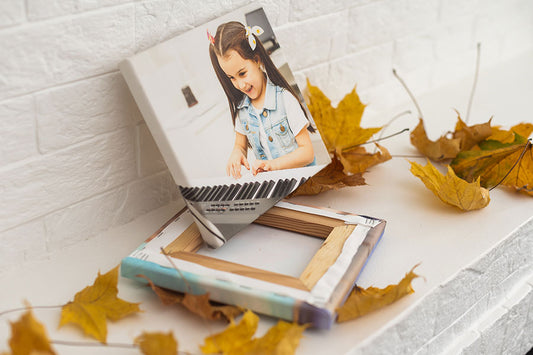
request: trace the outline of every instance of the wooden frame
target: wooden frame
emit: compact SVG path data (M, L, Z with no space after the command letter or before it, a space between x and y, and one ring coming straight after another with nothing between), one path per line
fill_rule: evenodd
M208 256L201 255L195 253L204 244L199 231L195 223L191 224L178 238L164 248L165 253L174 258L196 263L206 267L249 277L309 292L330 266L334 263L341 251L344 243L354 230L355 225L348 225L342 220L324 216L311 215L301 211L296 211L278 207L274 207L257 219L254 223L325 239L323 243L308 265L298 278L218 259Z
M197 253L203 242L190 211L184 208L128 256L123 259L121 265L121 275L145 283L145 279L137 276L144 275L160 287L197 294L209 293L210 300L236 305L261 313L299 323L308 323L317 328L330 328L336 317L336 310L344 301L385 229L386 222L380 219L322 208L300 205L282 201L257 219L254 223L320 238L325 240L303 271L296 277L219 259Z

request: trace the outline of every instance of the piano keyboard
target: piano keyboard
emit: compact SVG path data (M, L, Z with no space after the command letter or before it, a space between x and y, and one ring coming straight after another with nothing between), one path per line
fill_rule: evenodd
M185 200L187 205L197 222L201 227L202 237L207 244L214 248L220 247L233 235L244 228L273 206L280 200L289 194L306 181L305 177L299 181L295 178L290 178L275 180L256 181L224 185L193 187L187 187L179 186L179 190Z

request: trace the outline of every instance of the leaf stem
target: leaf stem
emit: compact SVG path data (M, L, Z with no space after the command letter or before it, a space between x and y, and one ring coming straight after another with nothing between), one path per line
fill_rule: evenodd
M521 160L525 154L527 150L528 147L532 144L531 141L531 137L527 142L525 146L518 159L517 160L506 174L496 185L489 189L489 191L491 191L498 186L509 176L512 171Z
M86 347L104 347L127 348L135 348L138 346L134 344L120 343L111 343L89 342L68 341L60 340L50 340L50 343L57 345L73 346Z
M417 101L412 93L409 89L404 81L397 73L395 68L392 69L393 74L398 80L404 88L410 97L414 104L418 112L419 116L419 118L422 118L423 120L423 115Z
M40 306L21 307L12 309L10 309L0 312L0 316L3 316L7 314L16 312L25 311L29 309L49 309L60 308L66 305L64 304L62 305Z
M477 50L476 63L474 79L472 88L467 108L467 111L465 119L465 123L468 124L469 117L472 104L475 91L477 84L479 72L480 62L480 53L481 43L477 42Z
M342 149L342 152L345 152L356 147L367 144L374 143L390 138L403 133L410 130L408 129L410 128L404 128L404 129L398 132L392 134L388 136L383 137L373 140L369 141L359 144Z
M165 251L163 247L161 247L161 251L169 262L178 273L186 285L186 287L188 291L188 293L192 294L192 288L188 282L187 280L179 269L175 264L170 257L170 255Z

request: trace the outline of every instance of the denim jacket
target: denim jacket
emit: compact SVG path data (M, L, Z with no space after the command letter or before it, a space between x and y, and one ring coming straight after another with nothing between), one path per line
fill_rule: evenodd
M282 93L284 89L275 85L268 79L266 87L264 107L262 113L257 117L256 111L252 106L249 96L245 96L243 100L238 107L238 113L239 123L245 133L257 159L267 160L267 157L259 139L259 120L261 120L267 137L268 147L271 153L273 159L280 157L299 148L294 135L289 125Z

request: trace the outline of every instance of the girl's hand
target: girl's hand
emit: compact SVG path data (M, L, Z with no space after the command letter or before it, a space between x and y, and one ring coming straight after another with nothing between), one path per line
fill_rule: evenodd
M231 154L227 164L226 171L228 176L232 176L236 179L241 178L241 165L244 165L246 169L250 170L249 164L243 152L239 149L234 149Z
M252 172L255 177L258 173L263 172L276 170L276 169L272 160L255 160L252 166Z

